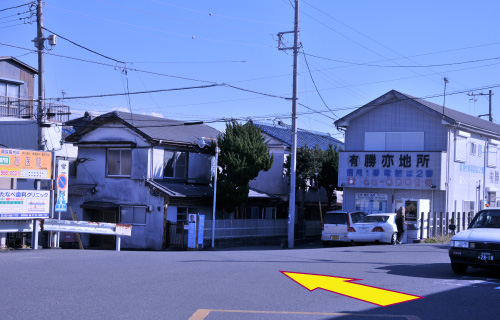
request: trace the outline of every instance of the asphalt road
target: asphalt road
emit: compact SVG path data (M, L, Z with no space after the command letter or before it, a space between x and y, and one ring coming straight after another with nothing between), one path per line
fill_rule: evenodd
M280 249L276 247L235 248L228 250L189 252L91 251L46 249L38 250L0 252L0 319L190 319L194 320L235 319L295 319L498 319L500 312L500 271L473 269L465 276L456 276L450 270L446 245L426 244L397 245L375 245L324 248L312 246L299 247L295 249ZM320 289L310 291L283 275L280 271L315 274L358 279L356 283L423 297L424 298L384 307Z

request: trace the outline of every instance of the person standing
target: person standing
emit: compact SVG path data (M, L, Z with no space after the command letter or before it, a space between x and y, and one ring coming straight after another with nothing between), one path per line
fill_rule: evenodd
M401 206L396 212L396 217L397 235L396 244L401 244L404 232L405 216L405 210L404 206Z

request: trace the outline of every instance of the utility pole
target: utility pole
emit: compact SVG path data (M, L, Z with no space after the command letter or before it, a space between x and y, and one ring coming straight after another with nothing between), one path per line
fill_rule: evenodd
M468 96L472 96L475 100L475 96L477 95L481 95L483 96L488 95L489 103L489 113L487 114L477 116L479 117L488 116L490 122L493 122L492 111L492 94L493 96L492 89L491 91L490 89L488 94L482 93L482 92L477 94L472 92L467 94Z
M35 45L38 50L38 99L37 112L38 134L38 150L44 150L44 141L42 124L43 120L44 110L43 103L44 105L44 47L43 26L43 4L42 0L37 0L37 37L35 40Z
M299 39L299 0L295 0L294 10L295 8L294 31L282 32L278 34L279 41L278 50L288 50L292 49L294 54L293 67L293 86L292 109L292 123L291 146L290 184L289 205L288 228L288 248L294 248L295 214L296 169L297 141L297 108L298 72L298 61ZM281 47L282 41L282 34L293 33L294 35L294 46L286 48Z
M37 37L34 42L38 52L38 103L37 108L38 140L38 150L45 151L44 134L42 124L43 124L44 106L43 108L44 98L44 49L43 24L43 4L42 0L37 0ZM40 220L34 219L33 222L32 243L31 245L33 250L37 250L39 241L38 237L39 233ZM40 191L40 180L36 180L36 189Z

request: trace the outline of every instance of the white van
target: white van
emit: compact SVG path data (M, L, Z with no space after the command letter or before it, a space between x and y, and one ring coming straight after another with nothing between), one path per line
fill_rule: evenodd
M328 246L335 243L349 242L348 235L348 228L350 225L359 221L367 215L364 212L358 211L349 212L345 211L330 211L326 213L324 222L322 230L322 234L321 238L323 245Z

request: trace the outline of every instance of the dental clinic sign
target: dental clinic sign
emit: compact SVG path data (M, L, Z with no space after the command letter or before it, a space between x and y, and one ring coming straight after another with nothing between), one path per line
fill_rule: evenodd
M446 163L445 153L441 152L352 152L344 151L339 154L340 159L339 178L339 185L345 187L372 188L409 189L428 189L434 186L437 190L441 189L441 181L446 180L442 176Z

